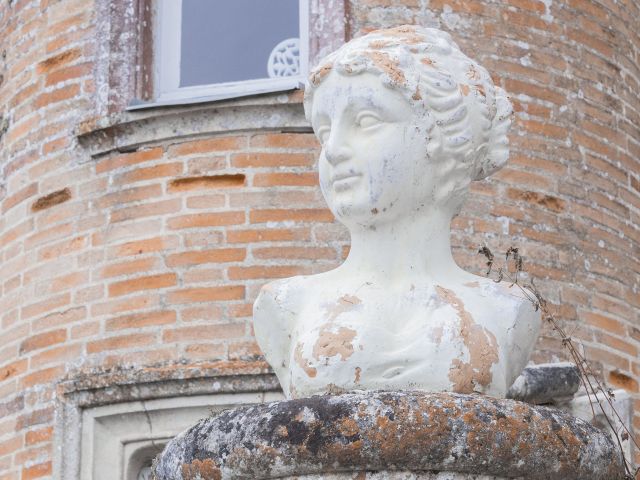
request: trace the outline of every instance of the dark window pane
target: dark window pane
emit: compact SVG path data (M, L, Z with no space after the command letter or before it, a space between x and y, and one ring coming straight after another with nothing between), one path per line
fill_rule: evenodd
M299 37L299 0L183 0L180 81L180 87L264 78L268 78L267 67L270 53L282 40Z

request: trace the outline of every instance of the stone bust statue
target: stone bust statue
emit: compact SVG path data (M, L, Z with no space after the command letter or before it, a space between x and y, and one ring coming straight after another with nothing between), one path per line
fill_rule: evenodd
M256 337L289 398L357 390L404 390L478 392L502 398L527 363L540 327L540 315L518 290L463 271L453 260L450 248L450 223L463 204L471 181L483 179L501 167L508 158L507 135L512 109L504 91L494 85L487 71L462 53L447 33L431 28L405 26L374 32L353 40L325 58L312 73L305 94L305 111L322 146L319 162L320 187L332 212L351 232L351 250L345 262L337 268L322 274L283 279L264 286L253 307Z

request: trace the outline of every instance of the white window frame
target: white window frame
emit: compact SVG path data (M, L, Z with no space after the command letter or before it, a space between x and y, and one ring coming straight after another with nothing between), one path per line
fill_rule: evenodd
M283 91L298 88L304 83L308 73L309 41L309 13L308 0L299 0L300 60L300 72L298 76L230 82L197 86L179 87L180 69L182 0L160 0L157 2L156 21L154 76L155 80L154 85L155 97L154 104L170 104L191 103L244 96L262 93Z

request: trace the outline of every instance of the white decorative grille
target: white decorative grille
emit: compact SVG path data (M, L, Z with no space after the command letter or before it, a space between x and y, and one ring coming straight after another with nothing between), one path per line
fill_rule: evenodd
M269 57L267 69L270 78L286 77L299 75L300 69L300 40L297 38L289 38L277 44L272 51Z

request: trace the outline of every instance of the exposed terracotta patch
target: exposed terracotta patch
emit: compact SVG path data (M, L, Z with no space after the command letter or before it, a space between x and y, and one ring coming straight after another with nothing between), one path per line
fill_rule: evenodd
M397 61L392 59L389 54L377 51L372 51L364 53L364 55L368 56L373 62L375 66L388 75L392 83L403 86L406 85L407 81L402 70L399 66Z
M412 99L416 101L423 99L422 98L422 96L420 92L419 87L416 87L416 89L413 95L412 94Z
M434 341L436 344L440 344L442 340L443 332L443 328L442 326L438 326L431 329L430 332L431 337Z
M437 285L436 290L441 298L452 306L456 311L460 320L460 335L469 352L469 362L464 362L459 359L453 359L448 375L453 384L453 391L461 393L472 393L477 386L488 386L492 380L491 368L493 364L498 362L498 345L494 334L480 325L476 324L470 313L466 310L463 302L453 291Z
M486 93L483 85L475 85L474 88L481 96L486 97Z
M468 70L467 69L466 75L469 79L473 81L477 81L480 80L480 75L478 71L473 64L470 64Z
M409 44L415 44L425 42L422 36L416 33L415 27L408 25L404 25L402 26L381 30L378 32L385 36L398 37L402 40L402 43Z
M369 47L373 49L382 49L393 44L393 43L387 40L374 40L369 43Z
M340 327L337 332L330 331L331 325L323 326L319 333L318 338L313 348L313 358L319 361L321 356L328 358L340 355L342 361L346 360L354 353L354 347L352 343L357 334L355 330L344 327Z
M294 360L299 367L302 368L305 373L311 378L316 377L317 373L317 369L310 366L309 361L303 357L302 348L302 344L298 343L294 352Z
M335 305L329 306L325 306L328 321L331 322L338 318L340 315L353 309L358 305L362 303L361 299L356 296L347 294L338 299Z
M59 204L63 203L71 198L71 193L68 188L64 188L39 198L34 203L30 209L35 212L46 209Z
M465 84L460 84L459 86L463 96L468 96L470 92L470 88L469 85Z
M218 188L244 186L245 180L245 174L222 174L220 175L201 176L180 178L172 180L169 184L169 191L177 191L202 188Z
M464 284L466 286L472 288L478 288L480 285L478 281L471 281L473 282L468 282Z
M361 376L361 371L362 371L360 367L356 367L355 370L355 374L354 383L359 383Z
M312 85L318 85L331 71L333 67L333 64L329 63L320 66L313 71L310 76L310 81Z
M428 57L425 57L421 59L421 63L422 63L429 66L434 66L435 64L434 60Z

